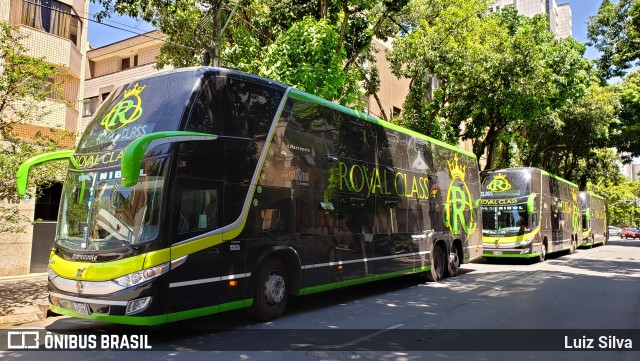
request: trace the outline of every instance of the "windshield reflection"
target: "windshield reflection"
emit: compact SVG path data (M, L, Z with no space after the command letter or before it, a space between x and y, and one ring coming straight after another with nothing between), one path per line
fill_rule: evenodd
M61 210L59 217L57 235L59 244L65 248L77 250L110 250L155 239L158 233L159 212L164 181L163 170L164 160L143 161L140 180L133 188L122 186L119 169L110 169L93 172L69 172L63 191Z
M483 206L483 234L496 234L511 235L524 234L531 231L528 212L526 204L515 204L517 205L498 207L491 207Z

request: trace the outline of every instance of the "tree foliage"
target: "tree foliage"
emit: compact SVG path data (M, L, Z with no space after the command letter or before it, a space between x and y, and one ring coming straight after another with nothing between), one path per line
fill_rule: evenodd
M619 173L615 163L620 161L620 157L614 157L608 149L610 142L610 128L617 123L618 101L617 93L614 88L610 86L603 87L594 82L587 90L584 96L573 99L556 111L546 112L529 125L520 127L517 132L522 136L513 139L519 151L518 156L522 164L540 167L560 176L573 181L584 188L588 182L594 182L603 177L610 177L610 174Z
M514 7L507 7L495 13L487 14L487 2L479 0L433 1L417 0L411 3L408 19L414 30L405 36L397 38L390 57L394 74L410 78L412 82L411 92L405 103L405 124L415 130L455 143L459 137L472 140L475 154L479 157L488 152L487 167L510 165L510 142L516 129L529 126L537 117L560 108L570 99L581 96L584 90L589 64L583 57L584 47L572 39L556 39L549 29L545 16L526 17L518 14ZM433 90L429 85L431 75L439 82L439 88ZM504 156L495 161L499 152Z
M14 135L13 131L16 124L28 122L36 125L50 112L50 108L43 104L45 100L62 102L61 106L67 105L60 99L61 83L52 83L51 79L61 78L61 74L55 65L48 63L42 58L29 57L23 43L25 37L17 28L11 27L0 21L0 59L3 59L0 75L0 232L22 232L31 219L20 213L17 202L15 175L21 163L34 155L59 148L60 140L68 134L53 131L49 134L38 134L32 142L22 141ZM47 164L31 174L30 184L40 187L44 187L52 182L61 181L64 175L62 168Z
M640 156L640 71L636 71L626 76L621 84L617 86L620 102L620 111L618 116L619 122L613 126L612 144L621 152L625 155L625 160L629 161L632 157L636 157Z
M97 17L101 19L114 13L140 18L150 22L168 37L157 60L157 67L168 65L179 67L200 65L204 54L215 59L218 65L270 77L297 86L311 93L352 105L361 99L362 92L358 82L365 81L367 90L376 89L376 70L362 66L370 56L370 45L374 35L385 37L389 27L387 23L390 17L401 10L408 0L353 0L331 1L293 0L239 0L235 1L215 0L177 0L173 1L155 0L93 0L105 8Z
M623 76L625 72L640 60L640 0L620 0L616 2L609 0L603 0L597 14L591 17L588 24L589 45L593 46L600 52L600 56L596 61L600 77L604 81L614 77Z

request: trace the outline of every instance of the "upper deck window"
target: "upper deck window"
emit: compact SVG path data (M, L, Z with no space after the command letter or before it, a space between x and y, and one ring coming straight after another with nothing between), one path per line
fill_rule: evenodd
M264 140L274 119L283 96L283 91L271 87L232 77L219 76L210 78L204 86L194 106L185 130L209 133L220 135L245 137Z

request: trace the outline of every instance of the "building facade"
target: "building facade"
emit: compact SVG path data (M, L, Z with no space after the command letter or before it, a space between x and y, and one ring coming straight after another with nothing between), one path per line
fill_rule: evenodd
M114 88L133 79L141 78L156 72L155 63L165 38L164 34L157 31L147 33L94 49L89 50L87 54L87 64L85 74L84 101L83 100L82 118L79 128L80 132L84 131L93 114Z
M566 3L557 4L556 0L496 0L494 4L490 7L490 11L496 11L507 6L515 6L520 14L531 17L538 14L547 14L551 31L559 38L564 38L572 36L572 14L570 5Z
M63 83L62 97L66 104L61 103L53 99L45 100L43 105L47 108L47 113L41 121L19 124L13 127L15 135L25 140L34 139L39 132L45 134L51 130L77 133L81 118L81 100L83 96L86 55L88 47L87 36L88 22L83 15L88 13L89 0L0 0L0 21L15 27L28 37L23 41L29 56L44 57L46 62L57 65L63 74L60 79L51 79L52 83ZM31 219L37 218L44 219L33 227L27 224L25 233L0 233L0 258L4 260L0 265L0 276L25 274L31 272L44 270L32 268L34 258L48 257L48 252L52 239L44 236L39 240L44 233L52 234L51 229L55 229L55 215L46 209L55 208L58 204L43 204L40 210L34 200L17 204L22 214ZM75 145L75 137L68 137L63 140L63 144L70 147ZM51 194L47 197L43 197L43 202L56 198ZM7 200L0 200L6 204Z

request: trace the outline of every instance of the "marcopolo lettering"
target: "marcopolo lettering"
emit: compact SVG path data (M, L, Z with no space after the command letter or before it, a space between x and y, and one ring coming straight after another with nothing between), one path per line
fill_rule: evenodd
M97 259L97 255L89 254L73 254L71 258L73 259L71 260L88 261L95 262Z

